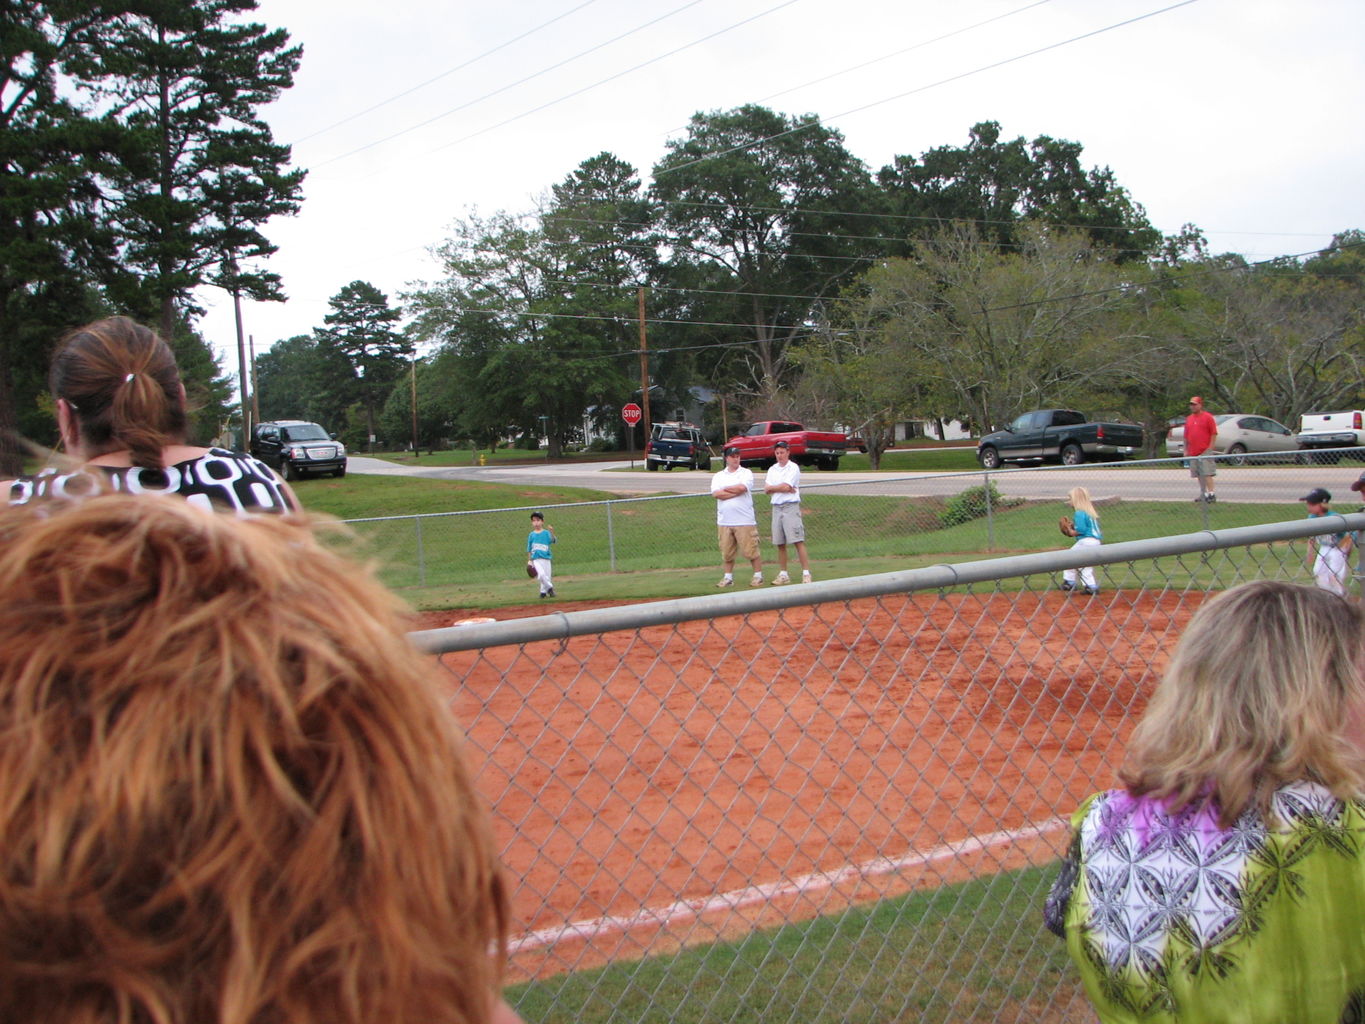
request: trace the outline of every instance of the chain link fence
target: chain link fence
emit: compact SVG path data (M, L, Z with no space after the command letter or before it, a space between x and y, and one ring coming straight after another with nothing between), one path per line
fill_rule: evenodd
M1195 500L1200 488L1177 459L944 474L881 475L853 482L825 483L815 470L803 474L802 507L816 580L859 575L906 566L972 559L989 552L1039 551L1064 545L1056 526L1071 486L1085 485L1098 509L1106 543L1281 521L1304 513L1298 500L1314 487L1326 487L1336 496L1336 511L1356 511L1362 499L1348 488L1361 469L1356 462L1329 465L1245 464L1245 459L1223 457L1217 477L1216 503ZM475 607L494 593L504 605L517 586L532 598L522 575L529 510L543 509L559 537L554 553L557 591L566 599L611 596L593 585L593 577L624 573L656 575L662 592L697 593L710 588L718 576L714 499L703 493L350 521L381 563L384 580L420 607ZM768 501L760 492L756 502L769 579L773 550L766 544Z
M515 895L509 998L528 1022L698 1022L1087 1021L1093 1018L1060 942L1042 928L1041 905L1066 840L1067 816L1088 793L1110 786L1126 740L1190 615L1208 595L1251 578L1304 579L1308 536L1365 529L1363 513L979 560L814 583L459 626L411 634L418 645L437 656L494 817ZM1059 573L1096 565L1102 592L1092 596L1059 590Z

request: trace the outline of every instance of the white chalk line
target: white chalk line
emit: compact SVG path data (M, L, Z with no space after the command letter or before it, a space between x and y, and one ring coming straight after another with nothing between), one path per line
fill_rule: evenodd
M526 933L509 942L509 953L518 953L573 939L590 940L643 927L667 927L717 911L737 910L783 897L812 894L851 882L887 875L1061 830L1070 827L1065 819L1059 817L1017 829L1002 830L941 845L925 852L913 852L894 858L879 857L834 871L820 871L777 882L750 886L701 898L681 900L659 908L644 908L630 915L599 917Z

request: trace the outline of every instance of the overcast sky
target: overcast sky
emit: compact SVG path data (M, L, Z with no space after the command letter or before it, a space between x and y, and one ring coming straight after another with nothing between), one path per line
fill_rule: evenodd
M788 114L814 113L844 134L848 149L874 172L897 156L965 142L971 125L998 120L1006 138L1048 135L1081 143L1084 166L1108 166L1161 232L1197 223L1217 252L1236 251L1255 259L1320 249L1340 230L1365 227L1365 59L1365 4L1358 0L715 0L524 0L498 5L443 1L261 0L255 19L286 30L305 50L294 88L264 112L278 141L293 144L294 163L309 170L301 214L269 223L265 233L281 247L269 266L283 277L288 303L243 303L244 328L260 353L276 341L321 327L329 298L354 279L370 281L397 305L404 289L439 276L427 252L466 213L525 212L582 160L606 150L635 165L644 179L694 112L759 103ZM220 292L205 290L204 333L236 369L232 303Z

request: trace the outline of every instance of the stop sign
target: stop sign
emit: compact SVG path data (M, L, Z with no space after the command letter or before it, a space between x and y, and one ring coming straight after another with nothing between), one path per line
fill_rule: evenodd
M634 403L628 403L622 407L622 418L628 425L633 426L642 420L642 410L640 406Z

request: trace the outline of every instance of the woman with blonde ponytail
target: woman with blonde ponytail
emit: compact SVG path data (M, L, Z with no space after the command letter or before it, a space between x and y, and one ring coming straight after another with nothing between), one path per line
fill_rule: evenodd
M299 508L296 498L268 467L254 458L222 449L187 444L188 421L185 392L170 345L152 330L125 317L109 317L70 332L60 343L51 365L49 383L54 398L61 441L75 467L52 468L16 480L10 485L9 503L22 504L37 500L70 500L100 491L175 494L199 506L239 512L291 512Z

